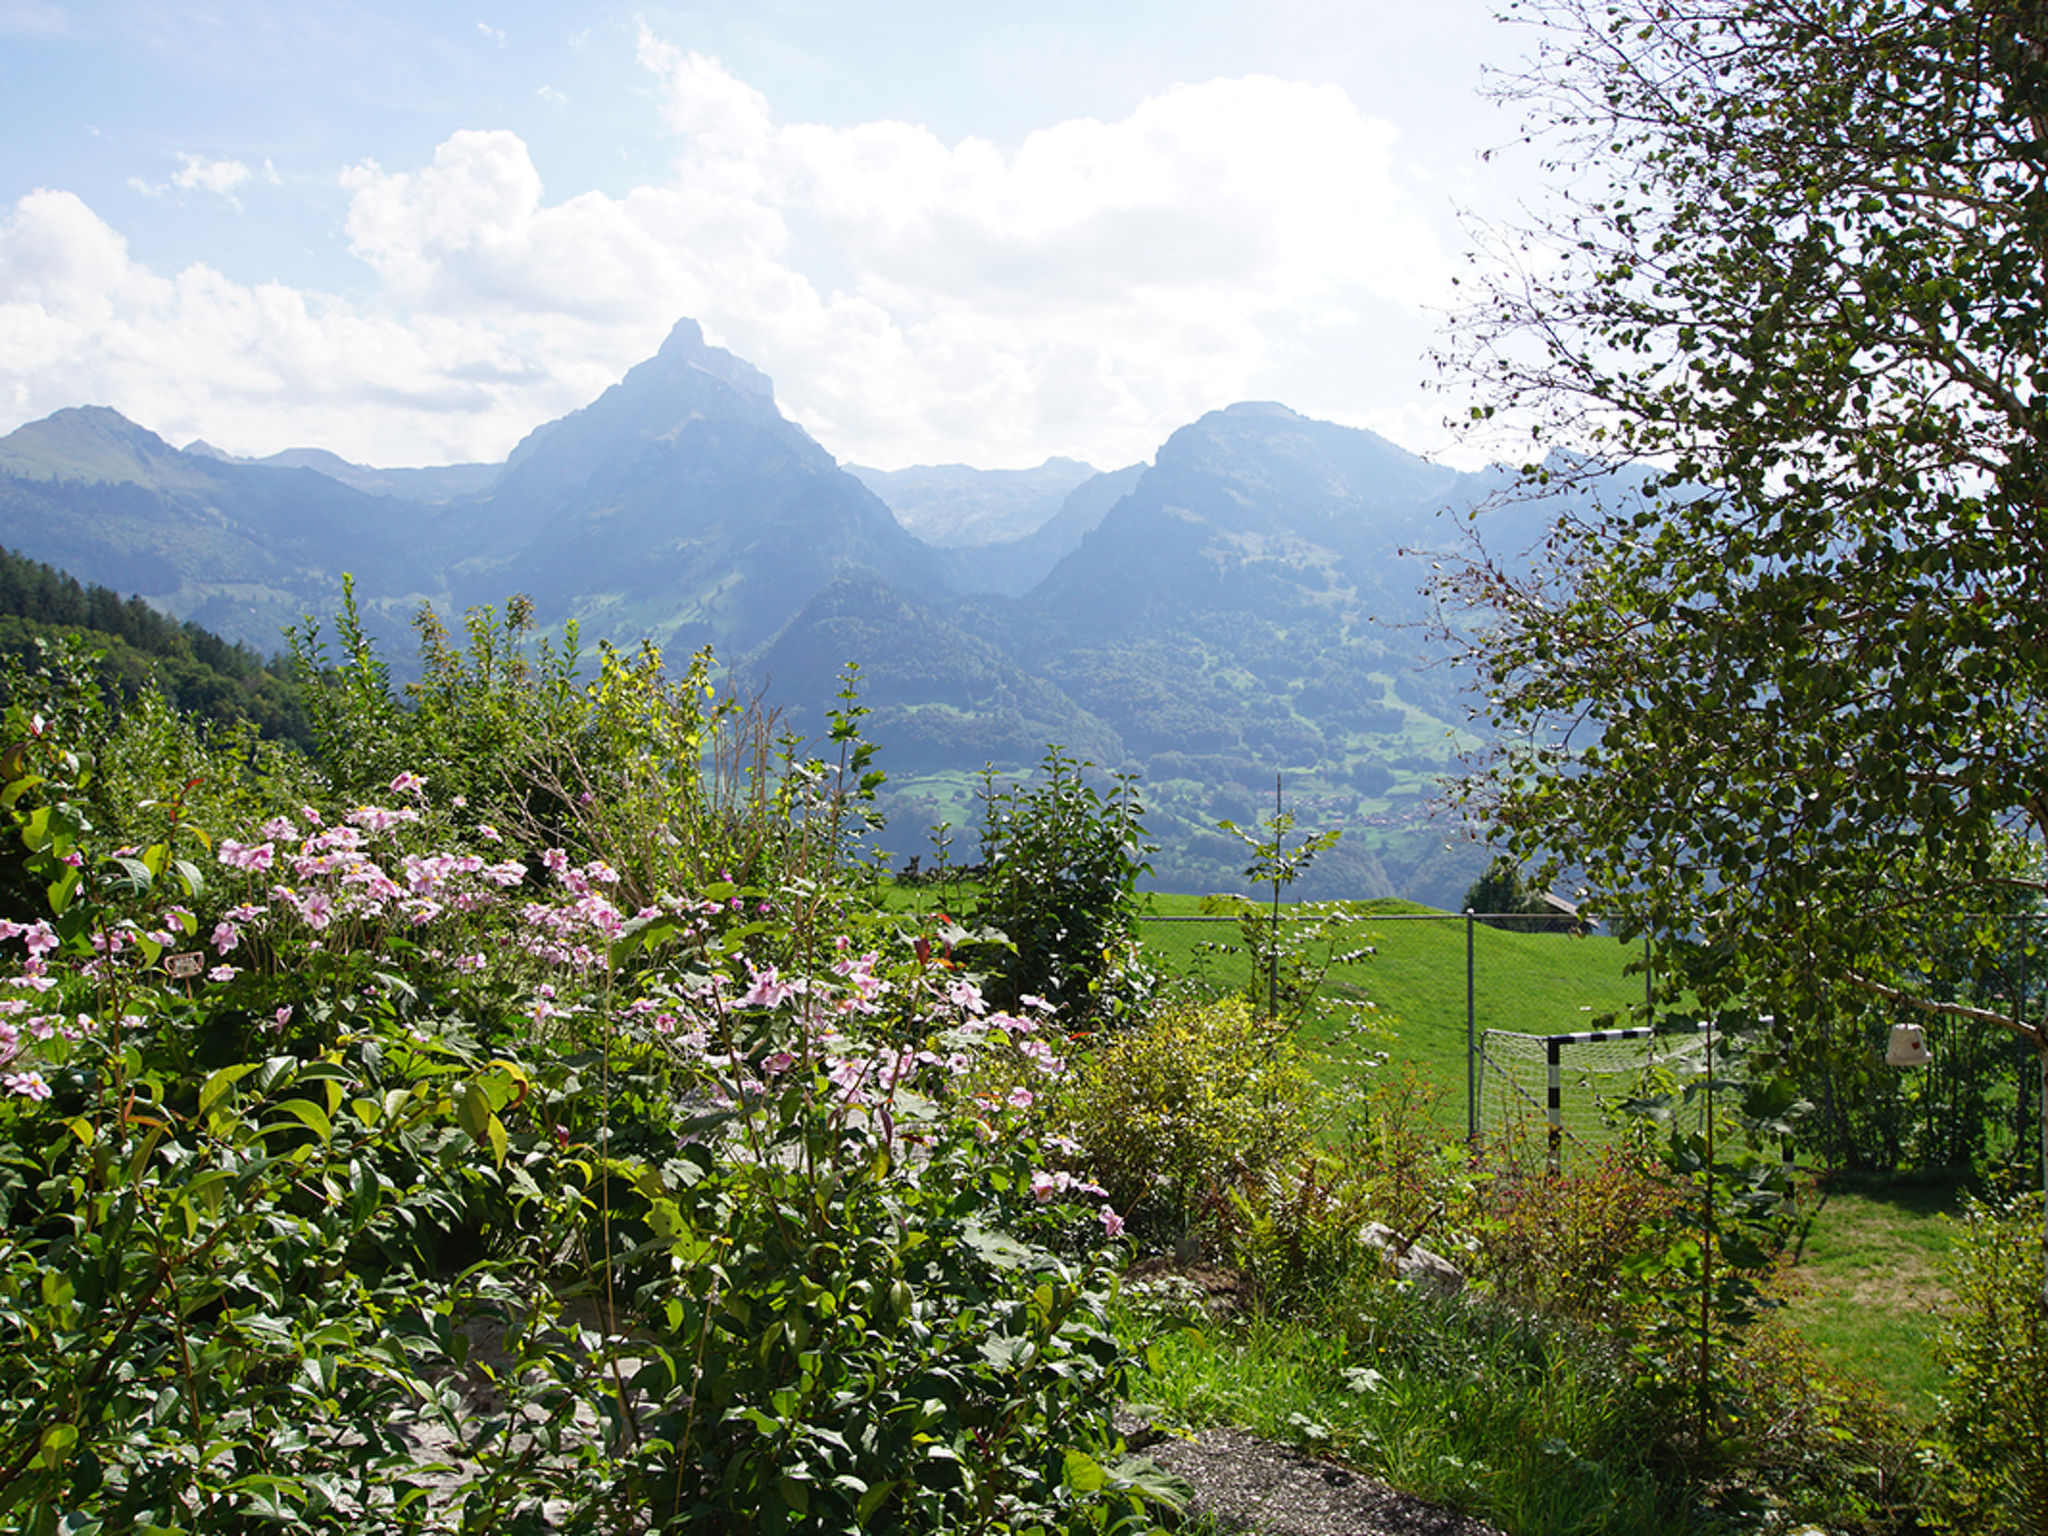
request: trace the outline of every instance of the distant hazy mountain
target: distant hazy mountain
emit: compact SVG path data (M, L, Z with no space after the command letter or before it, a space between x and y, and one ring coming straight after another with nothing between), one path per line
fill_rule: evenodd
M333 612L343 572L353 572L371 626L392 644L403 644L405 618L421 601L448 599L437 570L446 563L445 522L417 506L364 493L309 469L237 464L182 452L108 408L86 407L60 411L0 439L0 543L88 582L142 595L164 611L268 654L279 647L281 629L310 612Z
M948 585L958 592L1021 596L1049 574L1059 560L1079 547L1086 534L1099 524L1112 505L1135 486L1147 467L1140 464L1115 471L1093 475L1076 486L1048 520L1024 537L1000 543L947 548L938 552Z
M736 650L765 641L835 575L854 567L885 571L908 589L932 591L943 582L931 550L902 529L885 505L776 409L768 379L730 353L706 345L694 321L679 322L655 358L639 365L589 407L535 431L515 450L494 490L457 511L478 553L455 568L458 602L495 601L514 589L533 596L543 623L578 618L596 632Z
M1019 470L982 470L963 465L917 466L887 472L850 464L845 468L888 505L903 526L926 542L939 547L971 547L1012 542L1031 534L1055 516L1074 490L1097 473L1090 465L1055 456L1036 468Z
M428 503L435 471L374 471L307 449L258 463L227 459L205 445L183 453L106 407L67 409L0 439L0 542L92 582L141 593L172 613L269 651L286 623L335 610L342 571L352 572L375 633L393 648L402 672L411 652L405 621L422 601L448 612L526 592L544 624L584 623L591 634L739 651L767 640L840 570L871 567L927 593L950 590L936 553L903 530L883 504L775 408L769 380L733 354L706 345L695 322L679 322L660 351L586 408L531 432L503 466L451 466L439 488L484 481L484 490Z
M1122 765L1129 757L1113 726L1077 707L1065 693L941 611L876 575L864 572L841 575L816 594L770 643L745 660L744 673L793 710L791 717L817 729L847 661L859 661L861 699L873 712L866 728L899 773L977 769L990 762L1028 766L1053 742L1102 764Z
M186 454L232 463L309 469L366 493L425 503L435 503L486 491L502 472L503 465L470 463L412 468L375 468L353 463L321 448L294 448L256 459L232 456L197 438L183 447Z
M534 430L503 465L400 471L355 466L313 448L243 463L196 444L185 453L105 408L66 410L0 439L0 543L269 652L284 622L333 609L347 570L395 672L411 670L410 615L429 601L446 617L524 591L549 629L576 620L586 641L655 639L673 652L708 642L802 726L818 729L841 665L858 660L905 853L934 820L969 821L963 769L1030 766L1050 742L1145 779L1162 880L1183 889L1234 885L1245 856L1213 823L1254 820L1270 805L1276 772L1304 825L1346 825L1352 832L1307 890L1455 902L1484 858L1446 842L1424 806L1466 719L1451 674L1431 666L1418 621L1426 560L1405 552L1450 539L1437 512L1476 499L1498 482L1423 462L1373 434L1310 420L1276 404L1241 404L1176 431L1151 463L1100 475L1070 460L998 475L949 467L866 477L959 543L940 549L908 532L888 503L778 412L768 379L682 321L655 355L585 408Z

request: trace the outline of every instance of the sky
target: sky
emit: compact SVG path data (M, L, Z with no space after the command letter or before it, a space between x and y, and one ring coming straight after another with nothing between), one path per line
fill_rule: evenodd
M1485 66L1511 65L1524 40L1491 19L1492 0L887 0L708 0L699 4L522 3L0 0L0 433L69 405L107 404L180 446L197 437L238 455L315 445L376 466L500 460L532 428L590 402L686 317L775 380L778 405L845 463L1023 467L1059 454L1108 468L1147 459L1173 429L1239 399L1275 400L1457 463L1473 458L1443 425L1469 402L1425 388L1475 220L1510 219L1527 185L1510 114L1479 95Z

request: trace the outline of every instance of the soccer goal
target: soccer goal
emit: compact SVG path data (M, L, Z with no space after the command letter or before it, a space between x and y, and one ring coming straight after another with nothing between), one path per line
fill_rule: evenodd
M1567 1145L1584 1153L1609 1141L1613 1119L1623 1103L1642 1094L1647 1069L1664 1064L1686 1078L1703 1069L1707 1027L1702 1024L1687 1032L1660 1031L1646 1026L1545 1035L1490 1029L1482 1037L1478 1076L1481 1136L1490 1140L1543 1127L1551 1170L1561 1172ZM1693 1113L1704 1114L1703 1103Z

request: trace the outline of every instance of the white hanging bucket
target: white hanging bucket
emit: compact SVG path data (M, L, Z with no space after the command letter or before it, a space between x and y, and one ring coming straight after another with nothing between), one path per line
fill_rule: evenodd
M1932 1058L1921 1026L1912 1024L1897 1024L1891 1027L1885 1060L1888 1065L1896 1067L1919 1067L1928 1065Z

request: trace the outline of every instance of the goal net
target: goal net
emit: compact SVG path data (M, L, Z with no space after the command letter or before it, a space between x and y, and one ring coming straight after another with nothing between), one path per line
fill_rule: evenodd
M1551 1169L1561 1170L1568 1151L1582 1153L1606 1145L1625 1102L1643 1096L1651 1067L1665 1067L1683 1082L1705 1069L1706 1025L1674 1033L1642 1026L1541 1036L1489 1028L1481 1041L1478 1078L1481 1136L1491 1142L1506 1138L1544 1142ZM1705 1101L1696 1098L1674 1111L1696 1117L1705 1115Z

